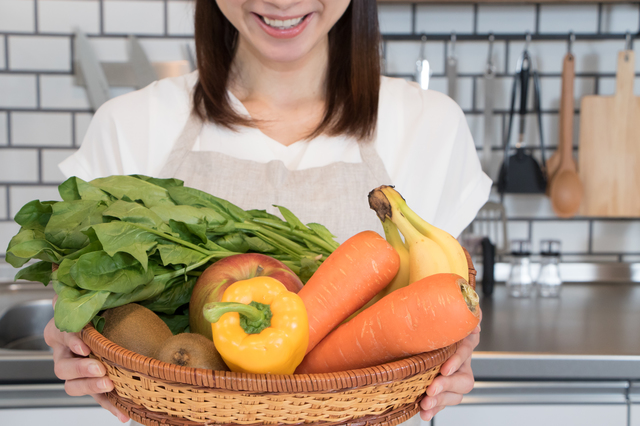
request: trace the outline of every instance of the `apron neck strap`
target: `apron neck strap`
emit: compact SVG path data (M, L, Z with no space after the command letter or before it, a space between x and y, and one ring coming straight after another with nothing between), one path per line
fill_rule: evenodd
M190 114L188 119L180 135L176 141L169 156L168 160L160 172L160 177L169 178L173 177L179 167L184 161L187 155L192 151L196 141L201 132L203 125L203 121L199 118L194 109Z

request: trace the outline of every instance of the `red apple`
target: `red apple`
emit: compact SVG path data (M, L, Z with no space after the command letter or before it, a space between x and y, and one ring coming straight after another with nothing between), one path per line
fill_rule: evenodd
M259 276L269 276L281 282L290 291L296 293L304 286L298 276L282 262L269 256L258 253L245 253L224 258L214 263L206 269L198 279L192 293L189 306L190 332L201 334L212 340L211 324L203 317L203 308L206 303L220 301L225 290L234 282L248 279Z

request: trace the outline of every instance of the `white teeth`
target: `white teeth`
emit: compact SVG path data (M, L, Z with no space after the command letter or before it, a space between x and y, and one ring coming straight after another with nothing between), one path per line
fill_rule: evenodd
M282 30L283 29L288 29L296 26L305 18L303 17L294 19L282 20L270 19L266 17L262 16L263 21L268 25L275 28Z

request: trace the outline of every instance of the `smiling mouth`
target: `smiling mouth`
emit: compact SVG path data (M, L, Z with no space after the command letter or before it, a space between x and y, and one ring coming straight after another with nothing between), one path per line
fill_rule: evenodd
M285 30L293 28L301 24L310 14L308 14L301 17L293 19L282 20L272 19L259 15L260 19L268 26L278 30Z

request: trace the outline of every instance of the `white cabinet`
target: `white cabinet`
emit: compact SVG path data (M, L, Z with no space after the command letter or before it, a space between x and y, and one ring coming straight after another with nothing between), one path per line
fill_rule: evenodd
M640 382L632 382L629 393L630 408L629 415L629 426L640 426Z
M475 426L608 426L628 426L628 412L627 391L630 384L624 380L620 382L477 382L473 391L467 395L459 406L449 407L437 414L433 422L433 426L457 426L471 423Z
M51 426L122 426L123 424L114 416L108 411L99 406L97 407L50 408L0 409L0 425L38 426L42 425Z

